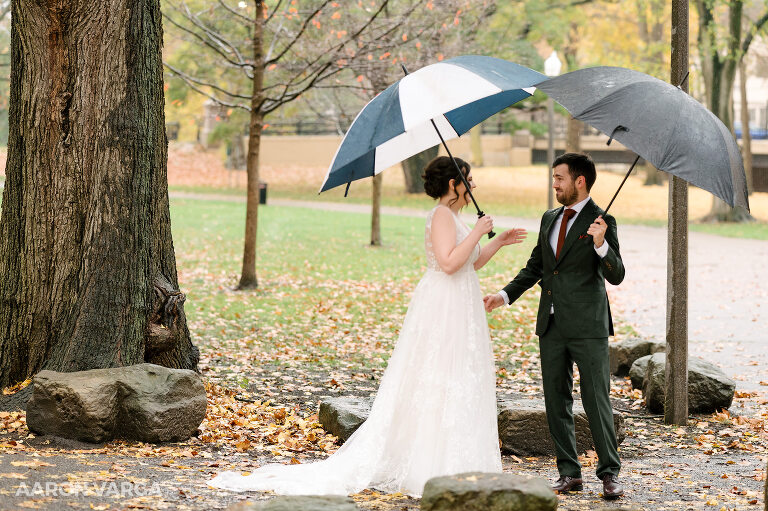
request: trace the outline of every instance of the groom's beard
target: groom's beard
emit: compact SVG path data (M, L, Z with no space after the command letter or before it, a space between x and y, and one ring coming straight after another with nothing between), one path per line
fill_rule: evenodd
M561 204L567 207L575 204L578 198L578 193L574 186L567 190L563 190L561 194L556 194L557 201Z

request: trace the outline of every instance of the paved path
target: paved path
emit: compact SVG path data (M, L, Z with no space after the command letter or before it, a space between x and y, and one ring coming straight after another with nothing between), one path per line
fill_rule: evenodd
M768 383L768 249L768 241L724 237L690 231L689 236L689 354L707 359L721 366L729 376L735 379L740 390L768 390L760 381ZM632 324L641 335L664 341L666 328L666 273L667 229L632 225L619 225L619 235L622 255L627 271L625 280L619 287L608 286L616 314ZM271 199L268 204L362 213L370 213L370 205ZM494 216L495 224L501 228L522 227L533 232L538 231L539 220L499 216ZM427 211L392 207L382 207L382 215L425 217ZM472 214L464 214L464 220L472 224L476 217ZM227 200L245 200L228 196L218 196ZM516 269L509 269L511 278Z

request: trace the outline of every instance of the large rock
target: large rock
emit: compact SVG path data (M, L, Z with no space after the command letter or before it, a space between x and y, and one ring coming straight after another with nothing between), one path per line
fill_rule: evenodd
M191 370L171 369L152 364L140 364L133 366L66 373L43 370L35 376L33 394L27 405L27 423L30 430L39 434L46 434L96 443L118 438L152 442L177 441L187 439L195 432L205 416L207 401L204 386L198 374Z
M688 407L690 413L710 413L731 406L736 386L734 382L718 368L709 362L697 357L690 357L688 361ZM666 355L662 353L656 353L649 358L643 390L648 409L654 413L664 413L665 386L665 369Z
M557 509L558 500L546 479L519 476L507 473L465 473L456 475L432 478L425 483L420 510L427 511L548 511Z
M636 338L631 338L618 342L609 344L610 370L611 374L618 376L627 376L633 364L639 358L659 352L665 351L665 343Z
M647 355L636 360L632 365L629 372L631 383L633 389L642 389L646 378L648 364L652 355Z
M227 508L227 511L357 511L357 507L351 498L342 496L281 496L265 501L252 501L237 503Z
M555 455L554 447L549 432L543 400L516 399L505 399L498 402L498 429L503 451L524 456ZM370 401L364 398L352 397L330 398L320 404L319 421L325 431L339 437L341 442L345 442L367 418L370 410ZM573 409L576 432L577 448L580 453L594 448L586 414L580 401L575 401ZM624 417L619 413L614 411L614 424L619 444L624 440Z
M371 404L370 400L365 398L351 397L340 397L338 398L331 398L325 401L321 402L318 415L319 421L325 431L339 438L342 443L346 441L354 432L367 418L370 410Z
M549 455L555 455L555 450L549 431L544 404L543 400L517 399L519 400L504 400L499 403L498 428L503 452L526 456ZM575 401L573 407L577 448L578 452L585 452L593 448L593 443L588 421L586 414L580 401ZM614 425L617 435L617 440L620 444L625 437L623 416L614 410Z

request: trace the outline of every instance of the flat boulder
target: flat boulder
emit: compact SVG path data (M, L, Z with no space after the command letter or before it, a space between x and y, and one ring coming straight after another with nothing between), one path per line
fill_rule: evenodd
M482 473L477 472L432 478L425 483L420 509L426 511L548 511L557 509L558 500L549 483L544 478L519 476L507 473Z
M156 443L160 442L185 440L194 434L205 416L207 403L205 389L199 375L192 370L174 369L146 363L132 366L65 373L43 370L33 378L34 389L27 406L27 423L30 430L38 434L52 435L94 443L100 443L117 438Z
M555 455L555 449L549 432L544 403L541 399L515 399L499 401L498 426L503 452L524 456ZM593 441L586 413L580 401L574 401L573 408L576 435L577 451L583 453L593 448ZM620 413L614 411L613 416L617 440L620 444L625 439L624 418Z
M736 386L735 382L713 364L698 357L689 357L688 362L688 404L690 413L711 413L731 406ZM658 353L651 356L648 361L643 386L643 392L648 409L653 413L663 413L665 396L665 372L666 354Z
M611 374L618 376L627 376L631 368L635 361L642 357L656 353L665 351L665 343L637 338L631 338L609 344L609 348L610 370Z
M358 509L355 503L350 497L340 496L322 495L324 496L279 496L269 500L261 501L248 501L235 504L227 508L227 511L343 511L357 511Z
M337 398L331 398L321 402L318 415L319 422L325 431L339 438L342 443L346 441L354 432L368 417L370 411L371 403L370 399L355 397L339 397Z

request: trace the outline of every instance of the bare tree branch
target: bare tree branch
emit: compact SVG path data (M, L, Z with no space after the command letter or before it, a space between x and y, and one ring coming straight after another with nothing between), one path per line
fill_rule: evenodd
M190 35L215 52L231 65L240 68L242 68L247 71L253 68L252 64L239 62L234 60L219 47L209 42L208 40L192 30L178 23L172 18L163 12L163 17L179 29Z
M183 75L178 76L192 89L202 95L207 97L211 99L217 103L223 106L242 109L249 112L251 111L250 107L247 105L225 101L203 89L197 86L197 84L189 80Z
M266 114L278 108L282 105L294 100L302 94L313 87L315 83L319 80L322 73L324 71L332 65L329 61L324 67L308 84L299 90L288 94L285 91L279 100L269 107L262 107L262 111ZM338 73L341 70L333 70L328 76ZM323 77L324 79L328 77Z
M559 4L555 4L548 6L548 9L563 9L592 3L596 0L575 0L572 2Z
M278 0L278 1L273 10L264 21L264 26L267 26L269 23L273 18L280 8L284 0Z
M175 75L181 78L186 82L209 87L222 93L234 98L241 99L250 100L252 96L233 93L219 86L201 79L193 77L185 73L164 61L163 64L167 68Z
M8 0L1 3L0 4L0 21L1 21L10 13L12 6L12 1Z
M755 36L759 33L762 28L768 21L768 8L752 25L751 25L747 35L744 40L741 47L742 55L746 55L753 40Z
M269 65L278 61L288 52L301 37L305 31L310 22L323 8L329 4L331 0L325 0L318 8L313 11L311 15L305 18L298 32L280 53L274 58L265 61L265 65Z
M219 4L233 15L245 25L249 27L253 25L254 21L253 19L246 16L242 14L235 9L226 4L223 0L218 0Z
M192 14L187 5L186 2L182 1L182 5L184 6L184 12L188 20L190 21L207 35L210 39L226 48L229 48L237 57L238 62L245 63L246 61L235 45L228 41L226 38L209 27L196 16ZM252 65L248 64L250 67L254 67Z

